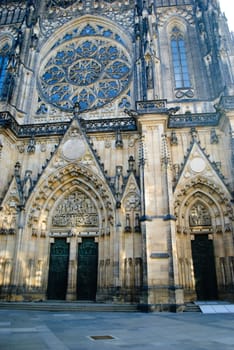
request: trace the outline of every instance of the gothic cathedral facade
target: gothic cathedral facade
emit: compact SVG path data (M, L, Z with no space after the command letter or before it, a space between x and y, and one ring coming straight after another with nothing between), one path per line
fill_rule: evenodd
M72 301L87 300L110 303L134 303L144 310L182 310L187 302L198 300L234 300L233 179L234 153L234 40L218 0L11 0L0 2L0 299L8 301L64 300Z

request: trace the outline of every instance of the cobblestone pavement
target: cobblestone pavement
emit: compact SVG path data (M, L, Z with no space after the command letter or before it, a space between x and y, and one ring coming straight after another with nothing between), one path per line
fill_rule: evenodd
M155 349L176 350L203 350L207 349L218 350L234 350L234 314L218 314L184 313L177 314L169 313L132 313L106 312L64 312L30 311L0 310L0 350L89 350L136 349L151 350Z

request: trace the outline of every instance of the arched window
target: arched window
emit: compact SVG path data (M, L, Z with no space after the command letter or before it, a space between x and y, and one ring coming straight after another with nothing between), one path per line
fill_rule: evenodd
M9 61L10 53L10 47L8 43L6 43L0 50L0 99L4 99L7 98L7 94L9 86L9 75L7 69Z
M182 34L178 28L174 27L172 31L171 42L171 48L173 65L175 82L175 87L178 88L190 88L191 84L190 83L188 68L187 61L187 57L186 53L185 42Z

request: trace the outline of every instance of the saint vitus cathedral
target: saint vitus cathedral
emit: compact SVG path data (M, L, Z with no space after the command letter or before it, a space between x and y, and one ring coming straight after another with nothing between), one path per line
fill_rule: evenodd
M0 4L0 299L7 301L35 301L42 300L93 301L105 303L137 304L142 310L159 311L182 311L187 302L199 300L234 300L234 266L233 213L234 193L233 171L234 163L234 40L218 0L30 0L2 0Z

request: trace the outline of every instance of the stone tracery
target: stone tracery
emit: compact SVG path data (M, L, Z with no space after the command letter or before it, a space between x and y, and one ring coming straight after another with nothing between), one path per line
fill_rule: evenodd
M88 24L84 27L75 29L58 40L54 46L51 54L45 60L42 66L39 76L39 85L41 96L51 104L65 111L71 111L75 103L78 102L81 110L90 110L101 107L110 102L128 89L131 78L131 60L124 45L124 42L119 35L115 31L108 29L102 25L92 25Z

